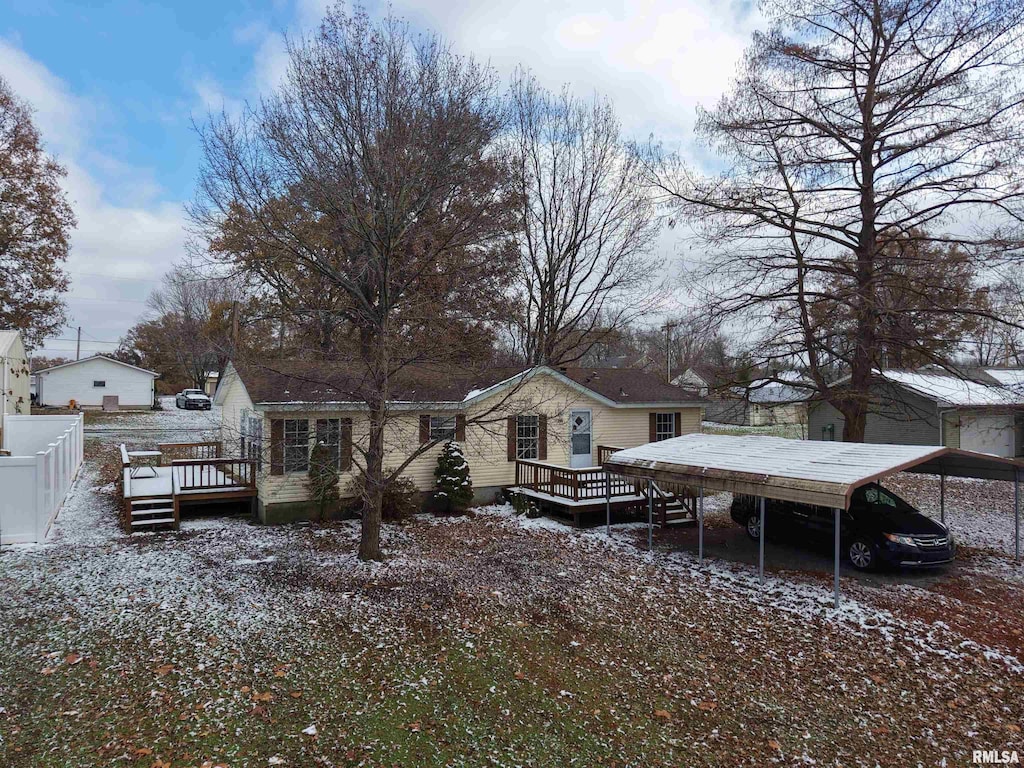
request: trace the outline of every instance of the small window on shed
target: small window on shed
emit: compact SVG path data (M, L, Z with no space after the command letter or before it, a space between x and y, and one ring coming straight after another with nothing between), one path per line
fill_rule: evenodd
M107 385L106 384L105 380L94 380L93 383L93 387L96 388L103 388Z
M822 427L822 441L835 441L835 427L834 423L830 423Z

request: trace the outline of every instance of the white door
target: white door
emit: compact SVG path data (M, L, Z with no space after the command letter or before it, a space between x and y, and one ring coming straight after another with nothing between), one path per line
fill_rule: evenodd
M574 468L581 467L593 467L592 446L592 418L590 410L580 410L572 409L570 413L570 466Z

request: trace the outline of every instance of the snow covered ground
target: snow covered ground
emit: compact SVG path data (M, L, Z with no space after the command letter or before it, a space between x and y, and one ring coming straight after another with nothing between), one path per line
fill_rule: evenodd
M355 559L358 525L260 527L232 517L185 520L180 532L126 535L117 528L111 488L99 487L95 451L109 449L102 434L47 543L0 551L0 623L6 631L0 658L0 765L108 765L130 760L145 765L470 765L721 764L892 764L967 764L972 749L1000 749L1019 742L1024 703L1019 607L1024 588L1021 570L997 552L974 558L954 583L886 591L845 579L843 610L832 611L830 581L815 574L770 574L763 589L750 566L696 558L661 546L648 554L643 525L576 531L552 520L517 517L506 506L482 508L474 517L418 519L384 529L385 563L366 564ZM708 514L727 515L727 495L709 500ZM154 416L148 425L199 415Z
M215 405L208 411L176 409L174 396L159 398L163 410L121 412L111 413L89 412L85 429L86 435L107 441L119 442L125 439L142 440L149 434L153 435L153 442L186 442L209 439L210 433L220 428L221 408ZM195 432L197 437L188 437Z

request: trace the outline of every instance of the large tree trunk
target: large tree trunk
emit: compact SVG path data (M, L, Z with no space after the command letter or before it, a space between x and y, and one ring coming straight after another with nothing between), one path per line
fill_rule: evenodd
M367 400L369 415L369 432L364 483L363 511L360 546L358 555L361 560L381 560L380 541L383 493L386 480L384 472L384 434L387 416L387 405L389 394L389 384L386 334L379 329L365 329L360 336L364 360L368 363L373 379L373 389Z
M384 440L384 401L372 403L369 414L370 426L366 464L360 546L358 555L360 560L381 560L380 539L384 475L383 468Z

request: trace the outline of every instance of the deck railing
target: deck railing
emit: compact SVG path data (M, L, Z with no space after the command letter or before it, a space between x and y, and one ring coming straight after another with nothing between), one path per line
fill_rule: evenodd
M598 468L587 468L577 469L531 460L516 460L516 486L575 501L604 499L606 494L606 473ZM637 494L635 481L621 477L611 475L611 496Z
M176 460L218 459L222 457L222 443L218 441L209 441L207 442L185 443L166 443L158 445L158 449L162 454L160 461L161 466L168 466Z
M602 465L608 458L612 454L619 451L624 450L624 448L604 445L597 445L597 464Z
M249 459L227 458L177 460L172 463L175 493L190 491L215 490L221 488L237 488L242 487L254 489L256 485L255 461Z

